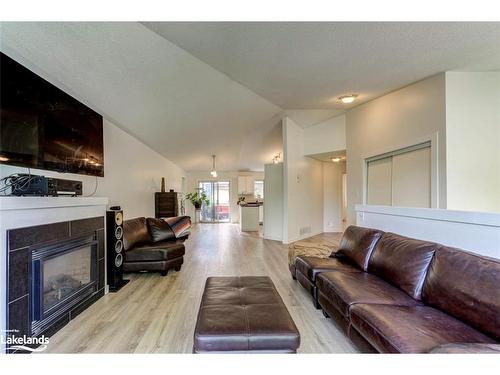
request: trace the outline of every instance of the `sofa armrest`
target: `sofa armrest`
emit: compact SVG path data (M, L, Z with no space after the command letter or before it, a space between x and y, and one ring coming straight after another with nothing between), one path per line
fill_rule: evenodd
M470 343L453 343L449 344L444 344L433 348L429 353L438 354L443 354L447 353L454 354L500 354L500 344L492 344Z

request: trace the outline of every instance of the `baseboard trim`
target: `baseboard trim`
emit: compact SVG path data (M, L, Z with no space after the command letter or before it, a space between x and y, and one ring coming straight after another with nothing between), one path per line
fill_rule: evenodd
M323 232L324 233L340 233L338 232L342 233L344 231L339 227L337 228L330 228L326 229L326 227Z
M264 235L263 238L267 240L270 240L282 242L282 238L281 237L267 236Z
M296 237L291 239L285 240L283 240L283 244L289 244L295 242L312 237L320 234L325 233L322 231L318 231L314 232L308 233L305 235Z

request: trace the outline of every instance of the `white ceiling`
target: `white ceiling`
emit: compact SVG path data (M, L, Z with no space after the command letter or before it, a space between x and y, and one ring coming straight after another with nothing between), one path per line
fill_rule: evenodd
M345 112L345 109L314 109L310 110L292 109L288 109L283 112L283 114L291 118L297 124L304 128L319 124L320 123L337 116Z
M247 153L241 153L248 134L263 137L270 132L268 125L282 109L219 72L155 33L138 23L2 23L0 31L2 51L85 103L131 134L188 171L208 170L212 166L211 155L216 153L218 170L236 170L240 169L263 170L263 162L270 162L272 157L264 158L280 151L282 144L257 142Z
M211 168L211 154L216 154L218 170L260 170L282 149L280 119L285 114L304 127L316 124L345 111L345 107L330 99L347 92L359 92L361 102L441 71L457 69L491 70L500 68L499 24L416 24L338 23L148 23L147 27L136 22L121 23L0 23L0 47L2 51L77 98L187 171L202 171Z
M290 109L321 109L346 108L334 99L342 94L359 93L360 97L356 104L366 101L426 77L448 70L500 70L500 23L428 23L336 22L314 23L269 22L241 23L231 22L183 23L147 22L146 26L192 54L280 107Z

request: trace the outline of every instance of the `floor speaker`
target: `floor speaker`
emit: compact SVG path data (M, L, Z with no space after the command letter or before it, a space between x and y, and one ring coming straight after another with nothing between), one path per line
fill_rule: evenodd
M109 288L109 292L116 292L124 286L129 280L123 280L123 211L117 208L118 209L107 210L106 215L107 243L107 281Z

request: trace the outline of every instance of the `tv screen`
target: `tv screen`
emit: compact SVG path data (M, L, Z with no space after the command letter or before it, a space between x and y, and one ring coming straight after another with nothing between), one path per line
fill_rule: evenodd
M100 176L104 176L103 159L103 120L102 116L18 63L4 54L0 52L0 79L1 83L0 102L0 162L5 164L65 172Z

